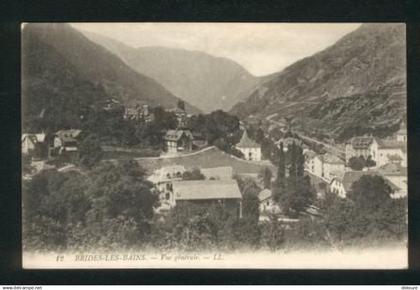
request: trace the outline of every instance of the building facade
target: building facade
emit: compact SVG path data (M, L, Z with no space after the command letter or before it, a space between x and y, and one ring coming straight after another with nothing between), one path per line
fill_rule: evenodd
M182 130L176 129L178 130L168 130L165 135L164 139L166 147L166 151L169 153L176 153L180 152L191 151L192 149L193 140L193 136L189 130Z
M261 146L254 141L249 138L247 134L246 130L244 130L242 137L240 141L236 146L237 149L243 153L245 159L251 161L260 161L261 159Z

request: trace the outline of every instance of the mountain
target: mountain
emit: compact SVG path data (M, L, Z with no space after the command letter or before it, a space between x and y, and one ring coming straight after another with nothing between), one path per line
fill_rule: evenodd
M261 122L267 124L281 124L283 117L292 118L294 127L307 135L323 136L343 141L355 135L370 133L379 136L385 136L398 129L399 125L406 118L406 61L405 24L363 24L359 28L343 37L333 45L318 53L297 62L278 73L269 80L260 85L246 98L232 108L231 113L238 115L242 119Z
M243 92L247 92L257 84L261 79L252 75L241 66L235 62L229 59L221 57L216 57L203 52L163 47L146 47L134 48L107 37L95 33L83 31L86 36L93 41L107 48L116 54L127 64L140 73L155 79L174 94L205 112L209 112L219 109L228 110L244 96Z
M35 130L33 121L41 118L46 125L55 129L79 125L81 115L86 108L98 105L108 99L113 98L118 100L125 105L133 105L139 103L147 103L153 106L161 105L167 108L175 107L178 99L166 89L154 80L135 71L113 54L101 46L89 40L81 33L66 24L40 24L32 23L25 25L22 31L22 86L23 126L24 130ZM198 110L187 104L187 109L197 112Z

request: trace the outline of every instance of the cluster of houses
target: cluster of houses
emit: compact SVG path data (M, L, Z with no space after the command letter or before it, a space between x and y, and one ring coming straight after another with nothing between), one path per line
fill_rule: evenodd
M394 191L393 197L397 198L402 197L407 195L407 132L404 126L393 137L385 139L381 139L371 136L362 136L354 137L345 144L345 160L329 153L321 154L317 154L310 150L305 150L305 167L306 171L318 177L329 186L330 190L335 193L344 198L351 188L353 182L359 180L362 175L379 175L385 178ZM367 167L360 171L353 170L348 166L349 160L353 157L361 157L372 160L375 166Z
M238 186L237 181L233 179L233 172L232 167L201 168L201 173L205 179L197 180L184 180L183 176L187 169L183 166L177 164L172 166L168 166L155 170L148 180L154 184L159 195L160 205L156 209L156 213L165 214L178 204L187 203L185 202L201 205L221 204L240 218L242 215L242 196Z
M40 160L58 156L66 157L70 159L77 158L79 151L79 145L82 135L82 131L78 129L70 129L66 130L60 130L54 133L37 133L39 134L26 133L22 134L21 142L22 146L22 154L31 156L34 159Z

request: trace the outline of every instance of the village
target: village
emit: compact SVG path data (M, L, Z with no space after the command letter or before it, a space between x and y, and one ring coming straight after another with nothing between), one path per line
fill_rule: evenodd
M240 219L243 213L243 201L244 190L238 185L238 178L250 180L258 186L259 214L260 223L270 220L270 216L274 214L284 221L297 221L298 217L293 219L282 213L282 206L274 196L274 186L278 172L278 165L262 154L261 146L262 140L253 140L249 135L246 124L240 122L239 131L239 141L231 147L239 153L235 155L212 144L199 132L191 130L189 124L194 115L188 113L181 100L176 107L167 111L176 116L177 126L162 133L162 150L159 156L145 157L136 157L136 151L129 148L110 148L104 145L102 149L130 152L133 160L146 169L149 181L154 184L154 193L159 197L159 204L153 211L164 218L176 205L193 203L203 206L214 204L221 204ZM371 135L355 136L345 143L335 145L345 149L345 154L336 154L331 150L322 153L294 132L291 124L281 129L284 136L277 140L272 140L278 150L282 150L286 156L289 146L297 146L301 148L304 156L304 170L316 192L316 199L323 199L327 191L345 199L353 184L363 176L382 176L392 189L392 198L397 199L407 197L407 132L405 122L401 122L401 128L392 136L381 139ZM30 168L29 172L24 172L23 179L27 180L44 170L55 169L60 172L75 171L81 170L78 164L80 143L85 137L84 131L79 128L57 130L51 133L39 132L22 134L22 153L25 160L29 160ZM121 110L126 121L148 124L155 121L156 117L148 104L125 108L116 99L109 99L103 107L103 111ZM311 205L305 209L305 214L317 216L317 207ZM62 160L63 162L49 162L52 160ZM107 160L116 161L118 157Z

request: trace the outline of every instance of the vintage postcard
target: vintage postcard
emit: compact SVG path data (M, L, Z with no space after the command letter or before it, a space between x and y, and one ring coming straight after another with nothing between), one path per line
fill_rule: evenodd
M24 23L22 27L22 229L23 267L28 269L59 268L228 268L259 269L402 269L408 267L407 216L406 29L402 23Z

